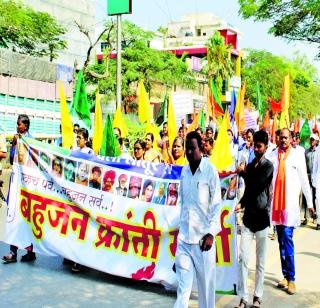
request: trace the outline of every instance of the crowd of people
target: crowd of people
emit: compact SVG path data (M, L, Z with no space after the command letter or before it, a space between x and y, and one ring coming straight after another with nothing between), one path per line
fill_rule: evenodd
M245 308L248 302L248 265L250 254L250 242L255 239L257 247L256 277L253 300L253 307L260 307L263 293L264 269L269 225L275 226L275 233L278 239L283 278L278 284L278 288L286 288L288 294L296 293L295 280L295 268L293 235L295 227L307 224L309 218L316 221L316 230L320 230L320 160L319 133L315 130L310 137L310 146L305 150L300 144L299 132L292 132L286 128L277 131L275 140L271 140L270 132L266 129L255 131L251 127L235 137L232 129L228 129L228 142L234 163L227 172L239 175L236 212L243 212L239 260L239 278L238 293L241 299L238 307ZM181 218L176 259L177 278L179 283L176 307L187 307L192 286L193 270L197 273L200 307L213 307L215 299L213 293L215 282L214 246L214 238L220 230L219 204L221 200L221 193L218 173L209 159L213 154L217 133L214 127L209 126L204 131L199 127L190 133L183 120L172 145L169 144L168 127L167 123L163 123L159 141L151 132L146 132L144 138L130 141L122 137L120 128L113 128L121 151L120 158L142 160L158 163L162 162L183 166L181 181ZM178 196L176 186L170 184L159 188L159 195L153 196L155 184L152 180L143 183L137 179L130 178L129 191L125 184L129 180L125 174L118 177L119 185L115 190L117 194L135 198L139 196L142 201L176 206ZM102 176L100 167L94 167L91 179L87 177L88 172L86 165L79 167L76 173L73 161L64 160L64 166L58 158L52 162L52 170L56 176L61 176L63 167L65 177L74 182L109 192L115 181L115 175L110 171ZM74 124L75 142L73 150L93 156L88 130ZM31 137L29 132L30 122L26 115L19 115L17 123L17 133L14 137L10 151L10 163L13 159L17 140L21 135ZM9 254L3 257L4 263L17 262L17 247L11 245ZM32 261L37 258L30 245L20 261ZM6 158L5 138L0 133L0 159ZM73 271L79 271L80 267L76 262L73 266ZM61 146L61 138L57 138L55 145ZM170 193L164 198L166 188ZM186 267L184 261L191 265Z

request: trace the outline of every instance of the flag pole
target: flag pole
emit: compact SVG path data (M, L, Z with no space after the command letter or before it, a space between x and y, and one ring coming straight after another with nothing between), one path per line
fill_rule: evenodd
M121 14L118 14L117 17L117 57L116 76L116 109L119 105L121 108Z

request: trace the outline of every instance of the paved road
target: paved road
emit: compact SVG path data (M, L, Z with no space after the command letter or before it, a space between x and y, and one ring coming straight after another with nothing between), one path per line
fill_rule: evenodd
M37 259L33 264L18 263L4 265L0 263L0 307L110 307L172 307L175 300L175 294L165 291L162 286L111 276L104 273L89 269L77 274L71 274L69 265L63 264L62 258L38 255ZM268 240L268 253L266 266L265 291L263 302L263 307L281 308L290 307L320 307L320 231L316 231L314 223L310 222L307 226L298 228L295 232L297 275L297 287L298 291L297 295L290 296L275 287L277 280L281 278L279 254L276 241ZM238 296L220 295L217 299L217 307L233 307L238 304L239 300ZM0 242L0 256L8 252L8 245ZM250 288L252 293L254 259L250 266ZM196 295L194 295L190 303L190 307L197 307ZM19 256L24 252L19 251Z

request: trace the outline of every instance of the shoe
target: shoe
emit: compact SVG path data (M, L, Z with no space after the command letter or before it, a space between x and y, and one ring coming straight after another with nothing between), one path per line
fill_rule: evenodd
M316 230L320 230L320 224L317 224L316 229Z
M307 225L308 220L305 218L301 223L301 225Z
M80 264L76 263L75 262L71 269L73 271L71 272L77 273L81 271L82 267Z
M4 256L2 257L3 263L4 264L14 263L17 262L17 256L11 252L6 256Z
M288 281L285 277L282 281L278 282L277 287L278 288L287 288L288 286Z
M251 307L256 308L262 307L261 306L261 299L259 297L255 296L253 298L253 306Z
M288 282L288 286L287 293L290 295L292 295L296 293L296 288L295 283L294 281L290 281Z
M31 262L35 260L36 260L36 254L33 252L28 252L28 253L22 256L21 258L21 262Z
M236 308L246 308L247 306L247 302L243 299L241 299L239 305L237 306L234 307Z

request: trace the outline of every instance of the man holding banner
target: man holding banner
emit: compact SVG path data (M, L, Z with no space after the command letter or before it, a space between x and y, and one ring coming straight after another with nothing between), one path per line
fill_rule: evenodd
M186 154L189 164L183 168L181 176L181 210L177 252L176 253L176 267L178 284L177 299L174 308L187 308L192 289L193 279L193 273L196 272L200 308L211 308L215 306L216 264L216 253L214 239L221 229L220 218L221 206L220 208L221 196L220 183L218 173L207 158L202 157L202 142L201 137L197 132L193 131L186 136Z
M16 148L17 148L18 140L21 136L26 137L32 137L30 133L29 134L30 121L29 117L25 114L21 114L18 116L17 123L17 134L13 136L12 146L10 150L10 163L13 164ZM4 260L4 264L13 263L17 261L17 255L18 247L14 245L10 245L10 251L8 255L2 257L3 262ZM33 253L33 248L32 243L30 246L26 247L27 253L21 257L21 261L24 262L30 262L35 260L36 256L34 252Z

